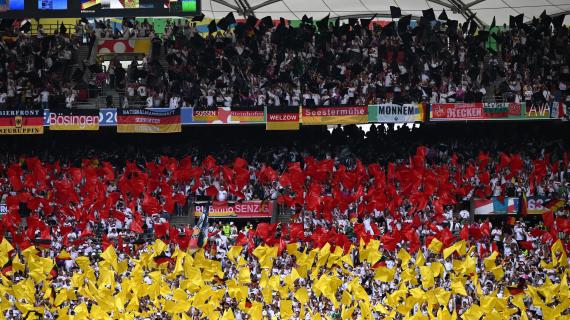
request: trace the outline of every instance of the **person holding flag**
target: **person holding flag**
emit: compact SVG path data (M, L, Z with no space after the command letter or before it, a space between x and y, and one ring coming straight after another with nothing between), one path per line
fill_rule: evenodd
M192 249L196 249L205 247L208 241L208 217L210 205L211 201L208 201L202 214L200 217L198 222L194 228L190 241L189 246Z

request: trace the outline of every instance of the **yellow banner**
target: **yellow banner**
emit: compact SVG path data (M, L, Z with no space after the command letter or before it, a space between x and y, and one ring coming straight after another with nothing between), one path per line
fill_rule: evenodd
M298 121L296 122L290 121L292 122L267 122L266 126L266 130L270 131L273 130L299 130L300 126Z
M346 124L351 124L368 123L368 106L340 106L336 107L321 107L313 108L301 107L301 122L305 125L323 125Z
M41 126L27 126L23 127L13 126L4 126L0 127L0 135L27 135L42 134L44 133L44 129L43 125Z
M95 131L99 130L99 114L97 110L76 110L76 111L67 113L63 112L49 112L48 121L50 130L73 131Z
M97 123L95 124L83 124L57 125L50 125L50 130L59 131L98 131L99 129L99 124Z

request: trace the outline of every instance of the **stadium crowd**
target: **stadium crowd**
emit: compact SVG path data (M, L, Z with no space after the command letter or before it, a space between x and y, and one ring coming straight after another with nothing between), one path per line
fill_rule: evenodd
M343 25L322 20L315 24L305 17L298 28L288 26L284 20L275 28L271 19L249 20L232 31L219 32L204 39L190 22L186 25L167 24L162 40L168 66L166 77L161 77L160 66L155 65L150 79L146 86L162 96L175 98L183 104L206 107L240 105L331 105L424 102L432 103L498 101L542 103L565 100L570 77L569 62L565 53L570 44L567 29L557 25L551 29L551 18L545 16L529 25L515 24L496 32L478 31L469 21L458 27L456 21L440 20L432 26L429 18L424 18L413 28L408 27L403 17L397 31L393 23L380 28L378 24L371 25L369 20L352 19ZM226 29L235 19L227 16L209 30ZM153 54L156 59L160 54L160 39L155 37ZM496 45L487 45L492 40Z
M59 30L54 34L47 34L41 25L38 26L37 34L33 36L29 34L32 23L27 22L24 26L17 24L6 25L4 19L0 28L0 108L22 109L62 105L73 106L77 93L76 82L72 81L72 73L75 53L82 39L75 34L70 35L65 28Z
M209 25L210 33L205 38L192 21L173 23L168 22L162 35L156 34L150 22L125 20L122 31L113 28L110 22L97 21L93 26L79 22L71 41L66 33L33 37L13 26L4 27L0 48L0 105L12 106L54 104L48 97L74 95L71 89L87 87L95 82L96 73L90 70L102 70L100 63L78 69L79 74L55 80L53 71L68 64L75 43L84 39L147 37L152 39L152 55L144 57L142 65L133 62L126 71L115 58L106 70L110 87L125 92L130 106L199 107L264 105L331 105L422 102L431 103L497 101L542 103L566 100L570 71L567 53L570 45L568 28L561 25L562 21L543 15L528 24L516 20L508 26L492 28L491 32L479 29L471 19L461 25L443 15L437 18L426 16L412 25L406 17L401 17L397 27L392 23L382 26L367 19L354 19L342 24L324 19L317 22L305 17L299 27L292 27L282 20L276 27L270 17L259 20L252 18L237 24L231 15ZM114 81L121 74L121 81Z
M547 123L499 124L464 126L440 125L415 128L374 126L366 134L354 125L329 131L322 127L305 128L297 134L254 134L255 128L243 128L239 135L236 128L200 128L199 133L210 139L189 139L182 135L166 139L102 138L98 136L35 139L32 151L23 139L6 141L0 170L2 199L9 211L2 218L0 309L6 319L312 319L316 318L411 319L480 319L564 319L570 314L567 252L570 221L568 205L558 206L536 220L522 214L510 217L472 217L464 203L472 198L541 196L569 201L568 128ZM273 200L294 213L290 223L223 226L213 219L201 231L205 244L197 246L188 227L169 225L168 220L177 205L204 195L215 200L242 199Z

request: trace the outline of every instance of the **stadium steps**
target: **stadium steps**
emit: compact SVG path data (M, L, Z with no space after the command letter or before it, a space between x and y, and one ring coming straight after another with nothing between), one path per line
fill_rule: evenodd
M160 64L163 68L164 70L168 70L168 61L166 60L166 56L163 54L161 54L158 60Z
M504 78L497 74L497 79L484 88L487 92L487 97L485 98L485 102L497 102L494 93L497 88L504 80ZM492 56L491 54L487 54L484 58L483 66L484 70L490 70L492 67L490 63ZM504 62L500 54L496 54L497 59L499 68L502 69L504 65Z
M88 61L89 59L90 48L88 44L83 44L75 51L73 59L73 64L72 69L70 75L73 75L76 70L82 67L84 61Z

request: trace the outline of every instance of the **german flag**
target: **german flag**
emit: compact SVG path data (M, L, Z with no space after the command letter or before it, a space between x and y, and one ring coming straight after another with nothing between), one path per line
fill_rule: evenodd
M163 254L155 257L154 256L154 260L157 265L160 265L166 263L170 263L175 262L175 259L174 259Z
M117 117L117 133L174 133L181 132L181 124L180 109L153 110L145 109L133 109L131 110L119 109Z
M267 113L266 130L299 130L300 124L300 120L299 107L289 107L275 106L271 107L267 106Z
M44 122L43 110L0 110L0 135L20 135L43 134L44 130Z

